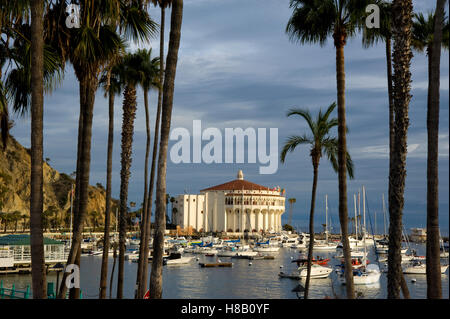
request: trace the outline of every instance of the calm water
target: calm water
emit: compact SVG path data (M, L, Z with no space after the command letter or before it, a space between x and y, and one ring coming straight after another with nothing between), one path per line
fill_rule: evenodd
M249 260L220 257L221 261L233 261L233 268L203 268L198 265L199 262L214 262L217 257L208 257L201 255L193 255L194 259L190 264L164 266L163 277L163 298L179 299L192 298L217 299L221 298L250 299L297 299L296 293L291 290L299 284L297 280L277 277L280 271L289 272L296 269L296 264L291 262L291 258L296 259L299 255L298 250L287 248L280 248L279 252L274 260L253 260L250 267ZM98 298L98 290L100 274L101 256L81 256L81 287L83 294L83 298ZM310 298L322 298L336 294L341 297L345 296L345 286L340 285L333 271L329 278L311 280ZM387 276L383 273L378 286L371 287L363 286L356 286L356 290L362 293L364 298L374 299L387 298ZM405 275L412 298L426 298L426 275ZM124 298L133 298L136 277L137 263L125 261ZM14 283L19 291L31 283L31 275L1 275L0 280L4 281L4 287L9 287ZM449 298L449 280L448 271L442 277L442 292L444 298ZM333 257L336 252L315 252L314 255L331 258L329 265L334 266L340 262ZM425 246L412 244L412 248L417 250L418 254L424 255ZM56 283L56 272L48 275L47 280ZM374 249L370 249L369 260L375 261ZM113 259L110 258L108 281L109 282ZM116 291L116 284L114 281L112 296L115 297ZM116 276L118 266L116 263L115 274ZM416 279L416 283L412 283L412 279ZM152 267L149 263L149 272ZM197 256L199 261L194 260Z

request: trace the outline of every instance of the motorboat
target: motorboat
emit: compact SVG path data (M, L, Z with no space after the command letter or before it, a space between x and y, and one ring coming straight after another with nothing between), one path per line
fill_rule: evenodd
M313 248L313 250L321 251L325 251L334 250L337 248L338 244L336 243L314 243Z
M190 257L182 256L181 253L176 253L172 252L168 257L164 258L163 259L163 265L167 265L184 264L190 263L193 259L195 257Z
M329 258L324 258L317 256L317 258L316 260L313 256L312 261L312 263L324 266L327 265L330 260ZM306 264L307 264L308 260L307 256L301 256L297 259L291 261L294 262L296 262L298 266L300 266Z
M409 265L405 267L404 266L403 273L406 274L426 274L426 263L420 262L414 262ZM441 274L443 274L447 271L448 267L448 265L441 265Z
M315 279L327 278L330 274L333 271L331 267L327 267L316 264L312 264L311 267L311 271L310 278ZM300 278L306 278L307 276L307 266L305 265L298 268Z

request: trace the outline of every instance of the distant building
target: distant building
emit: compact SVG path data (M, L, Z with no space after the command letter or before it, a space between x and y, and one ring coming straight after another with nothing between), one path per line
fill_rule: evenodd
M224 232L241 233L245 231L252 232L273 231L277 232L282 230L281 217L285 210L285 202L284 191L278 187L272 189L244 180L244 175L240 169L236 180L204 189L200 191L200 194L190 195L191 194L178 195L174 203L175 212L173 216L174 223L184 229L191 227L199 232Z
M20 267L27 267L31 266L31 254L30 235L7 235L0 237L0 269ZM44 237L44 255L46 264L52 264L66 262L67 258L67 254L64 249L65 247L63 242Z
M426 229L422 228L411 228L410 240L412 241L419 242L426 241L427 236L426 233Z

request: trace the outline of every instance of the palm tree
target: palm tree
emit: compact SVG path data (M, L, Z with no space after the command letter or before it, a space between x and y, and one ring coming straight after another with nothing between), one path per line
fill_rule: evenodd
M30 4L31 6L31 153L30 210L31 256L33 299L43 299L47 298L46 277L42 223L41 216L43 212L43 105L44 101L43 96L44 85L43 81L44 75L44 44L43 33L44 2L37 0L32 0Z
M288 201L290 205L289 218L288 224L292 226L292 218L293 208L293 204L296 203L296 199L294 198L289 198Z
M153 145L151 170L150 171L150 178L147 195L148 196L146 208L144 212L145 220L144 222L145 226L144 230L146 238L143 245L142 256L148 256L149 252L149 244L151 229L151 225L150 221L152 213L153 194L155 178L155 174L158 149L159 135L160 128L163 90L164 74L164 41L165 19L165 9L171 6L173 0L150 0L155 6L159 5L161 9L160 36L160 46L159 69L158 103L155 121L155 130ZM143 288L147 283L148 263L144 262L142 268L144 269L138 268L141 272L137 293L139 297L144 295L143 292ZM141 238L141 243L143 242Z
M427 182L427 235L426 246L427 294L427 298L442 298L442 290L440 264L440 249L438 187L438 144L439 122L439 97L440 75L440 64L441 46L448 50L449 42L449 24L444 14L444 1L437 1L436 10L436 14L430 13L426 19L422 13L414 15L412 34L412 47L416 50L420 52L426 51L428 58L428 92L427 121L428 139Z
M27 220L29 217L28 215L24 214L21 215L22 223L22 232L25 232L25 230L27 226Z
M90 167L90 153L92 130L92 122L95 94L99 80L98 78L101 67L107 64L124 45L117 31L123 32L128 39L148 41L156 30L156 25L142 8L141 1L116 1L108 0L104 2L94 2L87 0L81 0L80 5L80 28L70 29L69 33L64 32L63 20L58 13L65 11L60 7L52 11L58 23L54 23L49 19L49 31L54 37L54 42L66 44L60 47L61 55L70 60L73 66L80 85L80 108L76 179L74 214L75 218L74 225L73 240L67 263L72 264L76 262L79 266L79 255L83 224L86 218L87 210L88 190ZM66 290L66 286L62 284L58 297L63 298ZM77 289L73 289L75 299L79 296ZM64 273L62 281L66 279L68 274Z
M111 62L105 76L102 78L101 82L105 91L105 95L108 95L109 107L109 120L108 135L107 158L107 171L106 194L105 198L106 202L105 207L105 215L104 236L102 260L99 298L104 300L106 297L107 279L108 267L108 260L110 241L109 237L110 229L111 200L112 158L114 135L114 107L115 95L120 94L121 90L121 86L118 77L116 64L118 63L119 55L117 55L117 58Z
M337 105L338 109L338 139L339 143L338 154L338 162L339 170L338 174L339 184L339 217L341 226L342 240L344 253L345 265L346 289L348 298L354 298L354 289L351 263L350 250L348 239L348 229L347 220L348 216L347 201L346 156L347 152L346 141L345 96L345 82L344 49L348 37L353 36L358 28L361 28L362 22L361 17L365 16L365 9L369 2L365 0L290 0L290 6L294 11L287 25L286 30L292 41L297 41L302 44L309 43L317 43L324 45L328 37L332 35L336 52Z
M174 0L172 6L170 34L166 68L164 80L161 125L161 135L158 160L158 176L156 188L155 236L153 243L153 258L151 275L150 280L150 298L159 300L162 296L162 270L165 224L165 215L166 205L165 201L166 187L166 178L167 156L168 142L170 130L176 71L181 34L181 30L183 10L183 0Z
M147 286L147 279L148 261L145 256L148 256L148 248L149 234L147 231L147 224L150 224L150 215L147 208L149 199L147 186L148 180L148 161L150 150L151 137L150 134L149 109L148 100L148 92L153 88L159 89L159 63L160 57L152 58L152 49L148 50L138 50L136 54L140 56L142 60L142 68L144 72L144 77L141 84L144 92L144 101L146 121L146 130L147 134L145 159L144 180L144 198L141 219L141 229L140 252L138 267L136 299L145 294L144 290ZM143 254L147 250L147 255Z
M338 125L338 120L335 118L329 119L329 117L336 107L336 103L334 101L327 109L325 113L320 110L316 120L313 119L309 111L300 109L291 109L286 116L297 115L302 117L307 123L311 131L311 135L295 136L289 137L283 147L280 158L282 163L285 163L286 154L295 150L298 145L311 145L310 152L313 168L313 183L311 200L309 230L310 236L308 254L307 275L305 285L304 299L308 298L311 269L313 253L314 237L314 213L318 174L318 169L321 157L324 151L334 170L337 172L339 168L337 160L339 147L337 138L330 136L330 132L332 128ZM350 178L353 178L353 163L349 154L346 155L347 164L347 168Z
M411 75L409 69L412 56L411 47L412 11L412 0L394 0L392 7L392 31L394 43L393 60L393 66L394 72L393 76L394 116L394 120L395 134L389 176L389 241L388 264L388 299L394 299L400 298L400 290L402 279L401 257L402 225L402 218L404 202L404 192L406 173L407 137L407 132L409 124L408 112L409 104L411 97L410 93Z

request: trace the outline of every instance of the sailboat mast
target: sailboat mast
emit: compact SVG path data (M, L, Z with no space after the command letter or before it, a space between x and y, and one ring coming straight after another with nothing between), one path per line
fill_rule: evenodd
M72 220L73 204L73 183L71 186L71 197L70 214L70 242L69 240L70 246L72 241L73 225Z
M386 228L386 210L385 203L384 192L382 195L383 209L383 213L384 229L384 235L385 237L387 233Z
M358 216L360 220L361 216L361 206L360 203L361 205L360 201L361 203L360 194L360 190L358 190ZM357 217L356 223L358 226L358 219Z
M325 197L326 207L326 224L325 229L326 241L328 244L328 210L327 197L327 193Z
M356 198L356 194L354 194L354 210L355 218L354 216L355 230L355 239L357 239L357 209Z
M362 228L363 233L363 237L364 253L363 262L364 268L366 265L366 230L365 213L365 190L364 185L362 189L363 193L363 230Z

